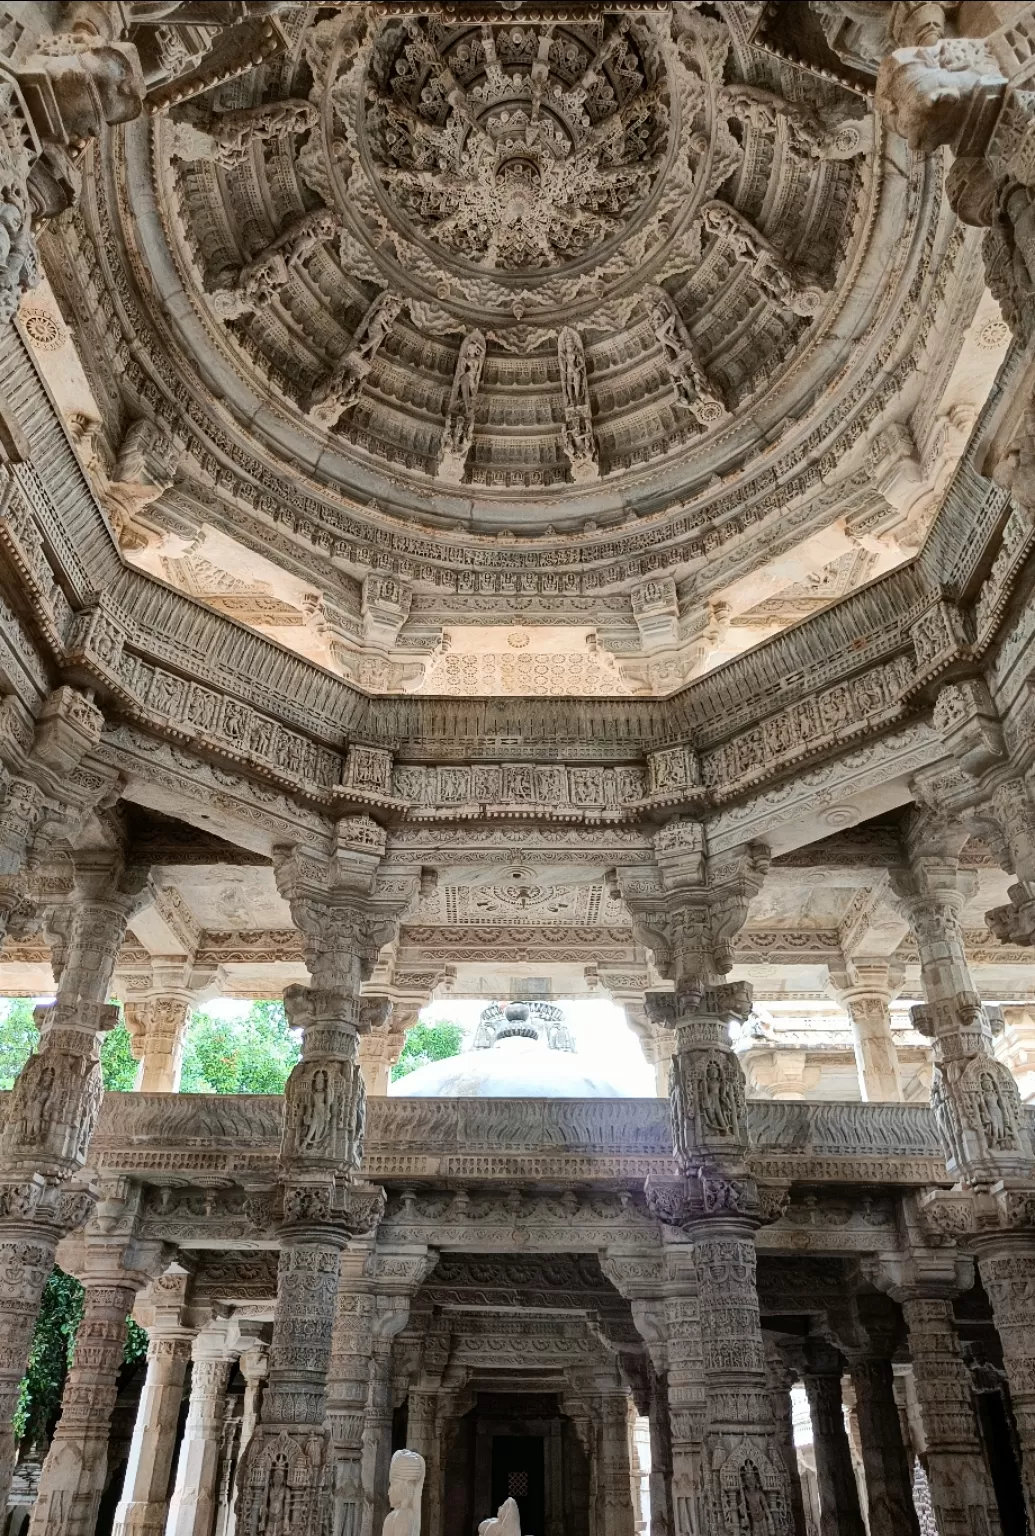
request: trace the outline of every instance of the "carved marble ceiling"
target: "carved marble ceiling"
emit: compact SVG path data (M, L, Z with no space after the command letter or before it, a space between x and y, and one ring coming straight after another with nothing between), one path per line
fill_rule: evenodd
M359 5L306 24L288 56L200 107L193 103L154 125L150 150L163 228L194 311L223 367L265 397L290 438L307 438L304 458L353 495L391 465L391 500L425 500L437 481L442 512L461 513L457 497L520 502L522 520L542 528L579 487L602 480L611 504L660 457L729 466L742 460L749 436L737 425L825 329L821 316L844 307L879 191L872 173L872 125L858 96L823 84L807 106L785 65L747 54L718 15L679 4L656 14L591 12L585 24L450 25L418 16L374 19ZM231 135L225 120L250 112L250 131ZM260 117L268 100L290 104Z
M130 560L374 692L663 694L905 560L918 546L1002 354L1006 331L982 289L977 242L945 214L938 162L913 160L885 136L865 90L803 68L753 40L757 5L677 2L669 5L554 7L497 21L427 6L297 5L281 16L288 47L229 83L120 128L86 160L82 211L47 236L46 263L93 397L67 414ZM594 655L575 637L569 663L510 655L503 640L476 663L442 646L443 629L518 622L596 627ZM33 344L60 374L62 334L38 299ZM390 624L367 588L384 580L399 583Z

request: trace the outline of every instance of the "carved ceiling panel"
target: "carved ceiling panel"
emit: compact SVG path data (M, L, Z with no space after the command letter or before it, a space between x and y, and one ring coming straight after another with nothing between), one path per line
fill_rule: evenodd
M220 404L288 462L346 490L358 515L399 509L471 529L470 488L478 487L478 520L505 530L492 508L508 506L537 531L628 521L696 493L757 451L757 411L774 423L770 446L815 408L828 412L847 380L830 325L848 304L859 363L890 319L905 337L916 309L889 310L881 284L921 270L917 232L936 217L936 199L919 185L878 264L871 243L900 174L889 162L876 174L879 132L860 95L748 45L724 8L583 6L566 19L463 20L430 12L399 15L359 4L291 16L289 50L229 84L120 131L113 179L98 177L97 196L113 215L104 260L115 260L120 238L140 279L161 259L185 300L149 317L186 364L182 379L204 408L208 380L220 377ZM781 405L773 392L792 367L796 376ZM141 213L156 195L159 221Z
M375 19L357 4L309 26L284 67L273 107L255 98L256 80L155 126L157 158L176 178L170 226L182 219L193 279L237 364L247 363L339 451L380 458L411 472L539 498L641 465L659 453L693 448L756 394L791 356L834 290L866 184L871 132L849 92L823 88L814 107L790 99L755 59L747 77L722 23L687 6L644 16L587 6L584 22L456 25L429 17Z

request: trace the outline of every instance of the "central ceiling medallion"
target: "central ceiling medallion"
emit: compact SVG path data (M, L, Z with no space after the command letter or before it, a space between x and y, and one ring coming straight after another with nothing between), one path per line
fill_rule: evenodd
M498 272L525 272L555 268L593 253L619 232L648 197L661 167L670 127L665 78L657 49L624 18L609 31L600 23L573 32L549 26L485 25L476 31L413 21L390 29L374 56L366 117L367 140L379 180L396 211L420 235L450 254Z
M305 46L322 123L300 155L301 175L342 216L342 252L355 274L390 283L408 296L410 313L424 329L445 337L476 318L496 340L523 350L581 313L623 324L634 307L645 260L682 247L696 208L715 191L737 161L737 145L710 100L721 79L721 49L700 47L709 24L688 23L681 44L674 41L671 18L596 10L580 22L451 24L428 18L371 20L363 27L351 6L343 18L318 23Z
M518 505L523 531L562 524L595 532L597 506L628 522L623 479L638 513L676 504L688 480L684 464L701 446L701 484L755 451L757 436L744 411L808 345L823 346L823 315L837 306L880 183L872 174L873 143L862 104L836 83L823 86L818 107L803 104L794 72L770 56L746 54L722 11L680 1L644 10L590 5L470 18L460 6L407 14L370 4L297 8L285 58L272 70L178 107L152 130L163 218L189 286L198 284L228 361L291 422L277 442L295 441L305 462L312 433L333 445L320 470L369 500L373 460L391 462L391 481L376 481L379 504L400 504L429 521L470 517L463 498L478 486L477 532L512 538Z

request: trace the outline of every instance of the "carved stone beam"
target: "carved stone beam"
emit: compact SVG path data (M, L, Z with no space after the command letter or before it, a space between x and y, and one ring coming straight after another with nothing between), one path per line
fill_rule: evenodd
M100 738L104 722L102 713L85 695L70 687L62 687L50 694L35 721L12 695L4 701L6 729L0 731L0 938L10 918L16 917L24 928L33 921L36 877L45 858L57 845L75 838L87 813L113 789L114 775L93 773L84 762Z

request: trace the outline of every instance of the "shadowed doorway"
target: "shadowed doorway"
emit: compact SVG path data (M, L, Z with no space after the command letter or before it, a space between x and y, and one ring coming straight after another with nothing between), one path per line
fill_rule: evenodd
M544 1536L546 1521L545 1498L545 1440L543 1435L504 1434L493 1435L491 1443L491 1507L494 1511L510 1496L517 1500L521 1513L522 1530L534 1536Z

